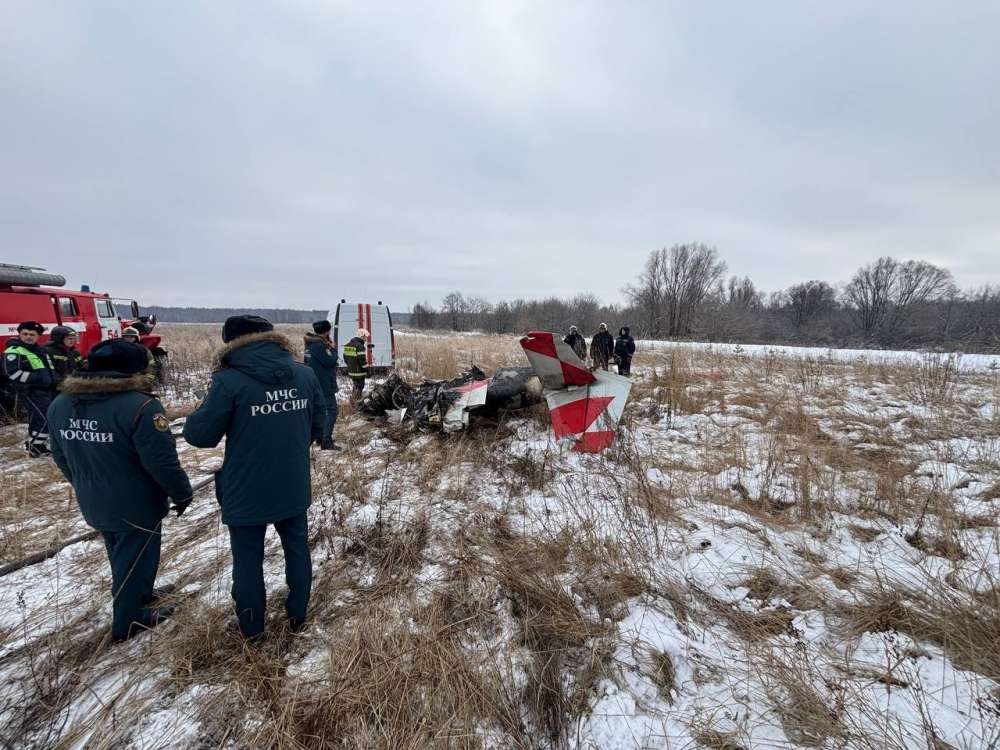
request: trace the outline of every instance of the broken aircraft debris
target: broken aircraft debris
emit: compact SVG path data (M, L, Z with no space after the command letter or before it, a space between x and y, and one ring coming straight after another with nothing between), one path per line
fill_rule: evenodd
M360 403L359 410L367 416L387 416L400 422L410 418L421 431L440 429L448 433L463 430L469 423L470 415L493 417L502 411L522 409L545 400L548 404L555 437L572 443L574 451L595 452L610 447L632 384L628 378L601 370L590 371L569 346L551 332L530 332L519 341L532 367L502 367L490 378L475 365L457 378L443 381L426 381L420 386L410 386L396 372L374 388Z

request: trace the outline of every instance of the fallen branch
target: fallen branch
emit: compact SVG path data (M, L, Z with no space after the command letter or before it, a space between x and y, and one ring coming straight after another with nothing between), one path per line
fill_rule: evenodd
M97 530L93 530L60 542L40 551L15 561L0 566L0 578L21 569L39 563L56 555L68 546L97 538L101 532ZM213 474L196 482L191 486L194 493L215 482L215 475Z

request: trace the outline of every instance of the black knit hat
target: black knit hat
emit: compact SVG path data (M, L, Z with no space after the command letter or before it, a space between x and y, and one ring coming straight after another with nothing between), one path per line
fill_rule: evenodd
M114 339L101 342L90 350L87 356L87 367L90 372L115 372L132 375L143 371L148 367L148 357L146 348L139 344L118 339Z
M250 334L271 331L273 330L273 325L263 317L252 315L240 315L227 318L224 324L222 334L223 341L228 343L238 337Z
M67 336L76 335L76 331L66 326L58 325L51 329L50 334L50 339L54 342L60 344L64 341Z
M321 335L331 332L332 327L331 323L327 320L326 319L313 322L312 326L315 333Z
M40 335L44 334L45 330L44 326L35 321L25 321L18 324L17 328L18 334L23 330L33 330Z

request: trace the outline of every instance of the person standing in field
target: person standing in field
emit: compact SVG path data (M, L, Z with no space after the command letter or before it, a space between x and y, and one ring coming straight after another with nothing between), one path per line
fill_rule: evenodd
M51 447L55 463L72 486L85 522L102 534L111 569L113 606L112 639L120 642L154 626L172 613L172 608L153 606L173 588L154 589L160 558L162 520L172 508L179 517L193 500L192 486L179 461L174 438L160 401L151 392L153 380L146 372L145 347L120 340L108 340L93 347L88 353L86 369L66 378L60 395L53 401L47 415L52 429Z
M76 331L66 326L58 325L53 327L50 333L50 341L41 347L49 357L55 378L56 389L58 389L66 378L74 374L81 364L82 357L76 346L78 339Z
M568 335L562 340L571 347L576 355L584 362L587 356L587 347L585 339L579 332L577 326L571 324Z
M337 375L338 363L336 344L330 340L331 323L327 320L313 322L313 333L306 333L304 337L304 362L312 368L320 384L325 398L326 418L320 445L322 450L339 450L333 439L333 432L338 414L338 408L336 396L338 391Z
M620 330L614 346L614 357L618 367L618 374L625 376L630 376L630 370L631 362L635 352L635 343L633 337L630 336L630 327L622 327Z
M368 374L367 351L367 342L369 334L366 329L358 328L354 337L348 341L343 350L343 356L353 387L352 397L355 402L362 398L366 379Z
M601 323L598 330L592 338L590 346L590 354L594 367L599 367L604 370L608 370L608 365L609 361L613 355L614 347L614 339L609 332L606 323Z
M155 358L151 350L141 343L139 330L135 327L129 326L124 329L122 333L122 339L142 346L147 355L147 367L148 371L155 374L157 369Z
M182 433L186 441L195 447L213 447L226 437L224 463L216 478L216 495L222 511L222 522L228 526L233 564L232 594L238 619L233 626L248 639L257 639L264 634L267 596L263 572L266 526L274 525L283 547L288 592L285 604L288 626L295 633L304 626L311 591L312 569L308 539L307 510L311 503L310 445L322 439L326 416L326 399L312 368L293 360L289 340L275 331L269 321L258 316L244 315L227 318L221 335L226 345L217 355L210 389L201 405L187 419Z
M30 457L37 458L49 455L49 431L46 414L54 394L56 378L48 355L37 342L46 329L36 321L23 321L17 327L17 337L9 339L4 347L4 372L11 382L19 399L24 405L28 413L28 432L24 445Z

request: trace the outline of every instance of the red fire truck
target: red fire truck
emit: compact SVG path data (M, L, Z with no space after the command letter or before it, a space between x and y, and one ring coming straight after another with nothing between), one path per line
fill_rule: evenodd
M0 263L0 346L10 337L17 337L17 325L24 320L36 320L48 330L39 340L39 344L48 341L48 332L54 325L62 325L76 330L79 338L78 349L84 356L92 346L103 340L120 337L125 327L132 326L139 330L141 343L151 350L157 360L157 370L161 369L168 353L160 347L161 337L152 333L156 317L140 316L137 303L133 300L112 299L107 293L95 293L84 285L79 292L65 289L65 278L38 268Z

